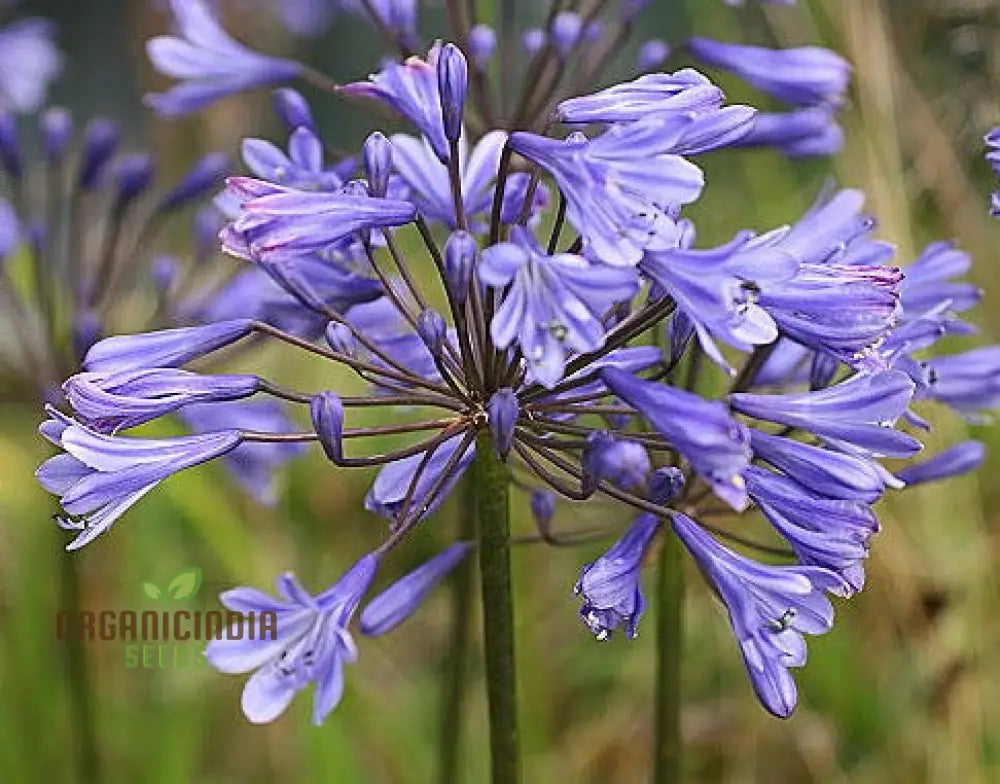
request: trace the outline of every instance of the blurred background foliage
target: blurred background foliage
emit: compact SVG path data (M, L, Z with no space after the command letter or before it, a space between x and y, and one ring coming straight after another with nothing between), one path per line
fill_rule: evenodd
M690 574L684 664L686 769L691 782L1000 782L1000 513L1000 431L977 426L972 433L995 449L979 474L892 497L879 508L884 530L874 545L867 591L840 608L835 631L810 643L811 661L798 677L803 695L796 716L786 723L767 717L754 700L723 614L694 573ZM349 669L345 701L321 729L310 726L306 698L272 726L252 727L238 713L242 678L218 675L206 667L127 669L121 642L92 642L84 647L93 718L86 727L70 712L73 660L55 634L55 612L65 605L63 537L48 520L54 508L31 475L49 449L35 433L39 404L9 393L0 400L0 781L73 781L80 739L94 738L102 782L421 782L431 780L438 741L439 678L446 665L450 594L440 589L415 619L384 638L360 641L361 661ZM978 261L972 276L988 293L975 315L987 341L1000 340L999 229L986 213L992 175L982 158L981 135L1000 120L1000 4L994 0L800 0L798 8L733 9L705 0L657 1L642 35L680 43L690 33L769 44L823 43L845 54L856 67L850 106L843 114L849 144L838 160L791 163L770 152L710 155L707 192L693 214L707 243L742 227L767 228L795 219L830 177L866 192L884 238L897 242L905 264L930 240L955 237ZM286 470L279 506L267 510L244 498L218 464L176 477L148 497L106 536L74 556L82 607L95 610L157 609L141 590L143 580L162 585L187 566L204 570L203 588L190 607L215 608L215 593L236 583L266 587L276 573L292 567L313 591L325 586L381 538L381 523L362 510L367 474L332 470L316 451ZM601 548L551 549L534 545L516 551L518 645L526 782L643 782L648 769L653 651L651 626L634 642L595 643L578 622L571 588L579 566ZM156 3L143 0L25 0L21 10L53 18L68 61L51 98L82 117L103 112L122 122L133 144L152 144L174 177L207 148L235 152L242 136L279 137L265 92L225 102L196 117L162 123L140 105L141 92L161 85L144 58L142 41L167 25ZM375 36L362 22L344 17L316 39L295 39L276 25L265 0L225 0L228 28L268 53L297 52L340 80L361 77L374 66ZM470 692L461 726L464 781L486 780L485 714L477 642L469 666ZM306 389L355 389L357 381L279 350L253 356L255 369ZM316 92L308 94L332 148L351 149L382 120ZM379 577L386 582L456 535L467 507L457 493ZM556 524L608 523L622 512L590 504L561 510ZM933 412L928 452L961 436L967 425ZM424 30L443 29L441 8L425 1ZM523 498L517 498L514 525L523 533L531 528ZM188 247L183 220L166 242L177 252ZM732 101L755 99L724 79ZM623 52L617 66L624 75L633 53ZM484 20L495 11L480 1Z

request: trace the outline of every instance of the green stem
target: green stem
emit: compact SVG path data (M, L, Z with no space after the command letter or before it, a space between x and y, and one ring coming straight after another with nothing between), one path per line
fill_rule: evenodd
M100 780L99 760L97 754L97 739L93 721L92 694L85 644L79 635L70 635L64 646L66 674L69 687L76 760L76 780L82 782L95 782ZM80 609L80 598L77 556L65 552L60 555L61 589L61 609L76 615Z
M520 780L516 700L514 633L510 561L508 490L510 479L507 467L499 460L489 435L483 434L478 437L473 476L476 513L479 531L479 557L484 629L484 640L492 778L493 784L517 784Z
M451 599L451 637L445 665L445 682L442 694L441 719L439 730L439 784L457 784L461 779L459 768L463 724L462 717L467 681L467 664L470 634L474 568L471 558L468 558L455 569L450 579ZM475 518L467 512L475 502L475 484L467 477L463 483L463 495L461 533L462 539L471 539L475 534Z
M682 741L681 734L681 667L683 643L683 564L681 543L671 531L666 531L659 565L657 635L655 732L654 737L654 784L676 784L680 781Z

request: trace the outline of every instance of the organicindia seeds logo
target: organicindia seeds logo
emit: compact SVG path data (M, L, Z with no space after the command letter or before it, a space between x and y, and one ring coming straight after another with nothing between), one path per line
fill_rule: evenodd
M275 640L277 636L277 614L273 611L250 612L245 615L227 611L190 609L190 603L197 595L202 583L202 570L192 566L179 572L162 587L151 581L143 581L140 587L141 601L148 607L136 609L63 610L56 613L56 636L61 641L76 639L97 643L123 643L123 658L126 669L161 669L203 666L207 663L204 652L208 640ZM152 602L159 606L153 608L147 606Z

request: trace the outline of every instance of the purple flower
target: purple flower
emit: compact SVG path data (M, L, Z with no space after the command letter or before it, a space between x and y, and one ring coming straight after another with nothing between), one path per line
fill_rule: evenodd
M116 124L104 118L98 118L89 123L84 133L83 146L77 176L78 187L85 191L91 191L102 185L104 174L115 153L121 140L120 130Z
M438 61L437 68L443 127L445 137L451 143L457 143L462 134L464 107L468 89L468 67L464 54L456 45L449 43L442 48Z
M742 475L750 460L750 438L748 430L731 417L725 405L717 401L708 401L692 393L657 383L639 379L617 368L607 368L602 371L602 378L614 394L637 409L671 444L711 486L716 494L739 512L747 506L747 494Z
M483 251L477 273L483 284L505 291L504 297L491 324L491 335L496 346L503 349L518 342L534 379L550 389L561 380L567 356L573 352L587 352L600 347L604 340L604 329L600 319L604 312L613 303L630 299L637 292L638 282L634 269L589 263L584 257L571 254L547 255L530 233L520 227L514 227L511 234L512 241L491 246Z
M114 167L114 178L116 182L116 200L118 205L126 205L143 194L152 184L155 174L154 161L152 156L146 153L137 153L124 156L117 161Z
M514 151L547 170L567 200L567 218L581 234L596 257L608 264L623 266L638 264L645 249L664 249L676 246L679 236L675 221L680 206L695 201L702 191L703 175L698 167L672 152L682 136L686 121L653 116L645 120L614 127L592 141L577 133L561 141L524 132L512 133L508 143Z
M84 359L84 369L91 372L109 374L142 369L176 367L242 339L251 333L254 324L248 319L237 319L196 327L177 328L139 334L116 336L104 339L92 346Z
M3 271L3 263L6 259L21 243L21 229L17 213L9 202L4 199L0 199L0 271Z
M65 153L73 137L74 123L72 114L66 109L62 107L49 107L39 116L39 128L45 153L46 161L51 163L60 160Z
M287 154L271 142L252 138L243 140L241 150L243 160L252 173L260 179L280 185L303 190L333 191L343 186L343 181L337 173L324 167L324 152L322 142L314 132L307 127L301 126L293 130L289 138Z
M343 8L365 17L370 21L373 13L377 16L378 21L396 37L400 43L412 49L417 43L417 32L418 4L417 0L341 0Z
M932 398L947 405L972 421L982 421L986 419L983 412L1000 406L1000 346L994 345L971 350L960 354L937 356L926 361L925 366L926 385L919 392L919 398Z
M274 400L248 401L189 404L179 411L182 420L195 432L209 434L221 430L250 430L260 433L286 433L295 429L283 406ZM273 443L243 442L225 456L223 462L231 475L256 502L265 506L273 506L278 500L278 486L276 470L289 460L304 454L305 445L297 443Z
M357 651L348 626L360 602L374 578L378 563L376 556L368 555L361 559L332 586L317 596L311 596L289 572L276 580L279 600L250 587L241 587L221 593L220 600L230 611L245 614L274 612L277 619L277 633L273 638L266 632L255 639L245 634L234 640L223 637L210 642L205 653L210 665L225 673L253 673L247 681L242 694L241 707L248 720L256 724L271 722L283 713L295 695L311 682L316 683L312 719L314 724L320 725L339 702L344 690L343 664L356 662Z
M493 394L487 404L488 422L495 447L501 458L506 458L514 444L514 432L520 412L520 403L513 389L509 388L502 388Z
M982 464L986 456L985 446L979 441L964 441L924 461L908 465L898 471L899 478L910 486L941 480L973 471Z
M575 124L603 123L608 124L638 121L653 113L679 113L712 111L720 108L723 100L723 92L701 74L693 69L683 69L672 74L660 73L644 75L632 81L618 84L593 94L564 100L557 107L557 114L561 122Z
M646 604L640 585L640 570L645 550L660 527L660 522L656 516L647 513L639 516L622 538L597 560L583 566L573 592L582 598L583 604L580 609L580 615L584 623L597 639L603 641L609 639L616 630L621 629L630 640L637 636L637 628Z
M247 245L251 256L263 260L279 260L324 250L341 242L360 230L401 225L411 222L416 216L416 209L408 202L357 195L356 191L343 189L332 193L303 191L274 185L258 180L237 177L229 180L229 190L243 199L240 211L231 228Z
M757 302L773 319L784 335L797 342L853 365L867 361L895 324L899 313L898 286L903 275L898 268L881 266L812 265L803 264L794 278L763 288Z
M797 704L797 688L788 668L804 666L807 654L804 634L819 635L831 630L833 619L833 607L823 592L841 585L843 581L834 573L823 568L808 566L769 566L760 564L721 545L689 518L677 513L672 520L674 529L698 564L728 611L731 625L755 692L764 707L778 718L789 718Z
M641 492L646 486L652 467L647 451L642 445L634 441L616 438L606 431L595 431L589 435L582 455L583 482L584 492L591 493L596 489L599 482L606 481L628 491Z
M921 449L920 443L908 435L894 429L891 425L906 411L916 387L904 372L889 371L871 375L859 374L825 390L810 392L773 395L738 393L730 395L730 403L735 410L747 415L811 432L838 448L845 446L857 450L894 457L908 457Z
M469 31L468 40L469 54L476 69L481 71L485 69L492 58L497 46L497 35L493 28L481 23L476 25Z
M411 122L429 141L438 159L446 163L449 158L449 145L444 128L437 70L442 46L439 41L429 50L426 60L411 56L402 64L393 63L385 66L381 72L371 75L368 82L357 82L342 86L340 90L346 94L367 97L381 101Z
M759 113L755 116L750 131L733 144L738 147L773 147L791 158L833 155L842 149L844 141L844 133L836 121L833 106L823 105L794 110L784 113Z
M179 28L180 36L157 36L146 42L147 54L158 71L181 82L164 93L146 95L146 102L160 114L172 116L190 113L236 93L260 87L289 81L298 76L302 67L294 61L261 55L237 42L226 33L201 0L170 0L172 12Z
M688 41L688 50L701 62L733 72L756 88L792 106L805 107L827 103L839 105L847 88L851 73L851 65L840 56L826 49L813 46L783 49L769 49L761 47L727 43L701 38L693 38Z
M946 302L948 311L955 314L964 311L978 304L982 297L982 292L976 285L963 281L956 282L952 280L965 275L971 267L972 260L969 254L959 249L951 242L936 242L927 246L913 263L905 269L905 275L899 287L904 320L909 321L924 315Z
M83 423L97 431L112 432L137 426L175 411L191 403L236 400L253 394L260 389L261 379L251 375L202 375L182 370L166 369L149 369L107 374L90 372L77 374L64 382L63 389L70 404Z
M411 497L411 510L419 510L418 517L422 519L433 512L447 496L466 469L470 466L475 455L475 448L471 445L465 449L449 476L444 478L445 483L441 491L428 503L427 495L441 478L448 463L462 445L463 438L458 435L445 441L426 462L419 476L416 476L426 456L422 453L389 463L380 471L365 499L365 508L383 517L398 520L414 478L417 480Z
M410 617L425 600L432 590L454 569L465 559L472 547L469 542L459 542L452 545L395 582L370 601L362 612L359 623L362 633L371 636L378 636L389 632Z
M860 501L872 503L879 499L887 486L899 488L904 485L890 474L875 461L862 456L840 452L812 445L784 437L769 434L751 428L751 441L754 457L763 460L812 492L829 498Z
M272 94L272 102L275 113L284 124L287 131L291 132L300 127L305 127L318 136L318 129L307 101L297 90L288 87L275 90Z
M846 598L863 589L865 577L863 563L868 554L868 541L880 528L878 521L868 505L858 501L822 498L793 481L767 470L751 466L744 474L749 494L771 524L789 542L802 564L824 567L840 575L845 583L831 586L830 591Z
M43 102L50 82L58 75L62 68L62 57L54 43L53 26L46 19L31 18L21 20L0 29L0 110L9 110L20 113L34 112Z
M227 155L219 153L210 153L198 159L180 181L160 198L157 209L163 211L170 211L179 209L195 201L220 186L232 169L232 163Z
M640 266L643 272L670 295L690 321L708 355L719 365L728 369L727 362L712 340L714 336L745 352L756 345L766 345L778 339L778 328L772 316L760 306L761 292L769 286L791 279L800 269L796 258L766 237L755 239L751 232L742 232L726 245L705 251L683 247L669 250L647 252Z
M133 505L165 479L183 470L219 457L236 448L243 437L238 431L226 430L201 435L158 439L116 437L97 433L49 408L51 417L40 428L41 433L64 451L44 463L35 474L44 489L60 497L60 504L71 518L59 518L60 526L78 534L66 548L73 551L85 545L104 532Z
M568 57L580 41L583 30L583 20L579 14L567 11L557 13L551 24L549 37L556 52L563 58Z
M652 39L642 43L638 50L636 57L636 69L640 72L644 73L657 70L668 60L672 52L670 45L660 39Z

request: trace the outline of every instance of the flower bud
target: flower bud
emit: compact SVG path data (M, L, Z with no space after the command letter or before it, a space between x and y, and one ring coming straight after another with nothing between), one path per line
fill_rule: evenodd
M647 486L646 495L652 502L662 505L668 504L679 496L685 484L683 471L675 467L660 467L650 476Z
M114 175L117 185L117 198L119 205L123 206L138 197L149 188L152 183L155 172L154 161L151 155L144 153L138 153L122 157L115 165Z
M100 187L105 170L120 142L120 132L117 125L106 119L99 118L90 122L85 131L77 182L79 189L87 191Z
M534 56L538 54L546 44L547 37L546 32L539 28L532 28L523 33L521 41L522 47L528 56Z
M596 431L589 435L582 455L583 483L583 492L589 495L595 491L601 481L608 481L622 489L632 491L645 487L651 468L649 457L644 447L637 442L617 439L605 431Z
M505 458L512 448L514 440L514 431L520 412L520 406L517 396L511 388L501 388L490 399L487 406L488 421L495 448L501 458Z
M226 155L219 153L210 153L199 159L176 185L161 198L157 207L157 211L171 211L182 207L200 198L220 185L232 169L231 161Z
M81 360L85 357L90 348L100 340L102 333L102 326L98 317L93 311L85 310L77 315L72 326L72 343L75 356Z
M668 44L659 39L653 39L643 43L640 47L637 54L637 69L641 72L648 72L658 70L664 64L671 54L671 50Z
M156 258L151 265L150 274L156 291L159 296L164 297L168 295L179 277L180 267L178 260L172 256L164 255Z
M333 350L348 356L355 356L357 351L357 341L349 327L341 323L332 321L326 326L325 336L327 343Z
M388 139L380 132L376 131L367 138L364 145L364 163L370 194L375 197L385 197L387 191L390 173L392 168L392 146Z
M437 65L437 71L444 131L445 136L451 143L457 143L461 135L463 115L468 85L468 69L465 57L459 48L450 42L442 48Z
M551 29L552 42L559 55L564 58L568 56L580 41L583 27L583 21L579 14L571 12L560 12L553 21Z
M20 152L19 137L16 116L10 112L1 112L0 117L0 162L10 177L16 180L22 176L22 162Z
M314 133L318 135L317 127L308 104L304 97L297 91L291 88L276 89L272 94L272 100L275 113L290 132L300 127L305 127Z
M434 358L440 358L443 354L447 338L447 325L442 316L434 310L428 309L420 313L416 321L416 331Z
M450 294L457 305L464 305L469 295L478 252L478 246L476 240L469 232L459 230L452 233L445 247L444 272L446 285Z
M321 445L329 460L335 463L340 463L343 458L342 438L344 419L344 412L343 405L340 399L335 393L328 391L313 397L310 403L310 413L313 426Z
M530 506L532 514L539 528L543 530L547 528L555 513L556 509L556 497L554 493L546 490L536 490L531 493L530 500Z
M51 163L59 159L64 155L72 137L74 126L72 115L68 110L62 107L51 107L42 114L39 123L46 160Z
M470 31L468 37L468 47L474 66L479 70L483 70L495 53L497 42L496 32L490 26L483 24L477 24Z

